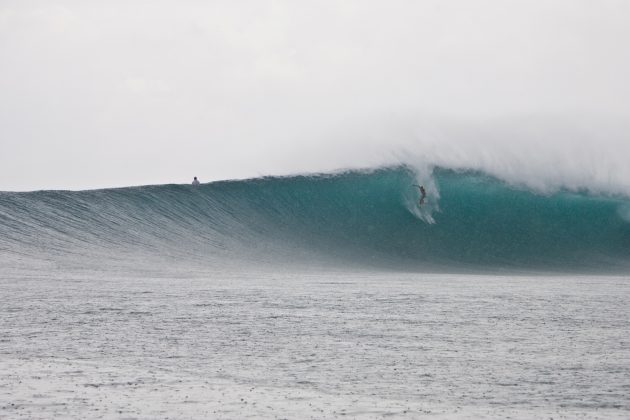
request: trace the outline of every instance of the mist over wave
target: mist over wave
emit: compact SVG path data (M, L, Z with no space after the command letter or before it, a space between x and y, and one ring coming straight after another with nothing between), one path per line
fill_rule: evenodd
M354 268L409 271L494 272L500 271L617 272L630 268L630 200L622 196L595 194L564 189L549 193L512 185L480 171L434 168L429 171L403 166L329 174L262 178L204 184L196 188L188 185L169 185L83 191L42 191L26 193L0 193L0 252L4 267L47 267L131 270L158 270L176 267L216 270L237 267L281 269L285 267ZM419 207L416 183L425 185L428 193L426 203Z
M630 125L612 119L585 117L552 117L534 116L515 118L495 118L474 120L432 119L407 117L392 120L388 123L375 122L358 131L349 130L344 133L344 139L357 139L347 150L358 150L353 159L365 157L368 150L372 150L372 156L380 157L366 162L386 164L396 162L411 166L427 174L435 166L461 170L478 170L514 185L521 186L546 194L565 189L577 191L589 191L594 194L617 194L630 196L630 168L625 157L630 154ZM383 145L383 139L387 139L389 144Z

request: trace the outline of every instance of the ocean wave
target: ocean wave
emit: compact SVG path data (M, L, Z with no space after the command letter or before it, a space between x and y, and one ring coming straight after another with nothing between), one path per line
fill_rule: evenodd
M82 191L43 191L23 193L0 193L0 260L6 266L44 261L55 266L107 268L152 267L157 263L212 268L230 265L280 267L292 265L413 271L502 271L621 272L630 268L630 202L627 198L567 190L545 193L506 183L483 172L437 168L425 172L406 166L361 171L215 182L195 187L184 185L165 185ZM418 205L419 193L415 184L425 185L428 197L422 206Z

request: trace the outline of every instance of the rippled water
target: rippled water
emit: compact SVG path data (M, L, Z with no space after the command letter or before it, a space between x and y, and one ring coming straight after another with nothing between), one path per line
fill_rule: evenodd
M0 417L49 418L53 417L162 418L166 417L267 418L395 417L408 418L533 418L630 418L630 277L520 277L368 274L271 275L262 273L188 278L117 278L95 275L32 278L22 277L0 278Z

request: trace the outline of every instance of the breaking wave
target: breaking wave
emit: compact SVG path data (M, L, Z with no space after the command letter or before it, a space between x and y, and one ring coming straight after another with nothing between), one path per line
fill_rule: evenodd
M356 268L415 271L476 272L521 271L582 272L626 272L630 265L630 200L624 197L563 190L552 193L540 193L522 186L509 184L481 172L435 168L424 175L407 166L366 171L214 182L196 187L185 185L166 185L83 191L42 191L22 193L0 193L0 264L15 268L32 266L117 269L121 271L162 267L191 267L207 269L230 267L270 267L307 266L321 268ZM424 206L418 205L417 183L425 184L428 194Z

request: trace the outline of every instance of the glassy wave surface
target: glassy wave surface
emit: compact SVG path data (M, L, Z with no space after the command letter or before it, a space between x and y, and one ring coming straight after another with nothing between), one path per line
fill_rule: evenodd
M198 186L172 185L134 187L85 191L42 191L22 193L0 193L0 263L13 268L34 266L153 269L158 264L204 268L239 266L279 267L298 266L377 269L409 271L482 272L504 271L621 272L630 268L630 202L629 198L584 192L560 191L545 194L505 183L484 173L436 168L425 178L408 166L367 171L353 171L337 174L263 178L237 181L221 181ZM427 192L425 203L420 206L418 186L425 185Z

